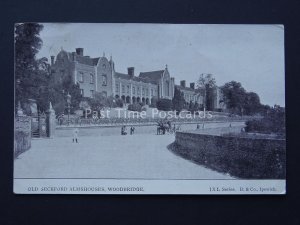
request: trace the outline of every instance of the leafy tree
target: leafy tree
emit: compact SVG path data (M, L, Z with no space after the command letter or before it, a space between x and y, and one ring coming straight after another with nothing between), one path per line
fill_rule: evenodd
M245 100L243 105L244 109L244 113L248 115L252 115L261 111L261 107L262 107L260 102L260 98L259 98L258 94L257 94L253 92L248 92L247 94L246 92Z
M108 105L107 103L107 99L102 93L98 92L95 93L93 98L89 98L89 103L90 105L92 110L96 111L100 111L101 110Z
M263 107L261 103L260 104L260 99L257 93L253 92L246 92L246 90L242 87L241 83L234 81L232 81L227 83L223 86L221 88L226 106L234 113L249 115L253 115L257 113L259 113L263 111Z
M117 107L116 100L112 95L110 96L108 96L107 99L107 106L111 108L113 108Z
M225 83L221 88L222 93L223 95L223 99L226 105L231 111L233 113L243 114L244 106L244 102L246 98L246 92L244 88L242 87L241 83L234 81L230 81L232 82Z
M194 110L194 103L191 101L190 101L188 110L191 112L195 111Z
M196 111L200 110L200 107L198 103L196 101L194 105L193 111Z
M204 95L203 101L204 99L204 108L207 110L212 110L212 103L213 91L216 86L216 83L215 78L213 78L212 74L205 74L207 75L201 74L198 79L197 84L197 90L203 97Z
M44 65L45 60L36 60L36 55L40 49L42 45L42 41L39 35L40 32L43 28L43 26L37 23L21 23L15 25L15 70L16 92L16 105L18 101L25 102L30 98L37 99L44 90L43 87L47 86L47 77L45 73L45 69L40 66Z
M177 87L175 87L174 94L174 96L172 100L173 108L175 110L178 112L182 111L182 110L184 107L185 102L184 95Z

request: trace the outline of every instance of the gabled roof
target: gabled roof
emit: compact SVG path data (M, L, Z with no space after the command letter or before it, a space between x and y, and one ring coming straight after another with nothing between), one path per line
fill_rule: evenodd
M101 57L96 57L98 58L92 58L93 62L94 67L96 65L97 65L100 58Z
M145 78L135 76L131 77L127 74L116 72L115 73L115 78L118 78L126 80L132 80L138 82L142 82L147 83L156 84L156 81L155 81Z
M158 71L142 72L139 74L139 77L143 78L147 78L151 80L155 80L155 81L161 78L164 72L164 70L158 70Z
M87 56L82 56L75 54L75 60L79 63L87 65L93 66L97 65L99 59L101 58L97 57L99 58L91 58Z

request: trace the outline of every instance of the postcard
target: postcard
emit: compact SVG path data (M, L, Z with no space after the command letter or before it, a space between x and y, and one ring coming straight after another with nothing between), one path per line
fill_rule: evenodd
M192 195L197 194L220 195L273 195L286 193L286 147L285 102L284 25L151 24L43 23L15 23L15 71L14 178L13 193L18 194L165 194Z

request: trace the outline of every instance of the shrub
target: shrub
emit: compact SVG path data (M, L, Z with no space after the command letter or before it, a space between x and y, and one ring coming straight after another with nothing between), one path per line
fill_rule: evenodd
M123 108L121 107L123 107L123 100L121 99L116 99L116 103L117 107Z
M169 99L161 99L157 101L157 109L160 110L164 111L168 111L172 110L172 101Z
M132 104L128 105L128 110L133 111L141 112L142 111L142 107L141 104L137 103Z
M247 121L246 124L246 129L245 127L246 132L270 133L275 133L281 135L285 135L285 112L284 108L280 107L273 107L262 119L258 119Z
M157 107L157 103L158 99L157 97L152 97L150 107L155 108Z

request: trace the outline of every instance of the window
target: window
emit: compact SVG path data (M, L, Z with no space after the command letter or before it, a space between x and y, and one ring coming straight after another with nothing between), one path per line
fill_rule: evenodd
M135 93L135 87L132 87L132 91L134 95Z
M122 85L122 93L125 93L125 85Z
M140 93L140 88L138 86L137 91L138 96Z
M151 89L151 97L155 96L154 95L154 91L155 90Z
M90 97L93 98L94 98L94 90L90 90Z
M80 93L83 98L84 96L84 90L82 89L80 89Z
M145 95L145 90L146 89L142 88L142 95Z
M127 94L131 93L130 92L130 85L127 85Z
M166 85L165 94L167 96L169 96L169 81L166 81Z
M60 80L62 83L65 73L65 71L64 70L60 70Z
M79 72L79 77L78 78L79 82L82 82L83 84L84 80L84 73L83 72Z
M102 86L107 86L107 75L103 74L102 77Z
M91 72L90 77L90 84L93 84L94 82L94 76Z
M106 91L102 91L102 96L106 98L107 96L107 92Z
M147 87L146 90L146 96L148 96L149 92Z
M116 92L119 92L119 83L116 83L115 86Z

